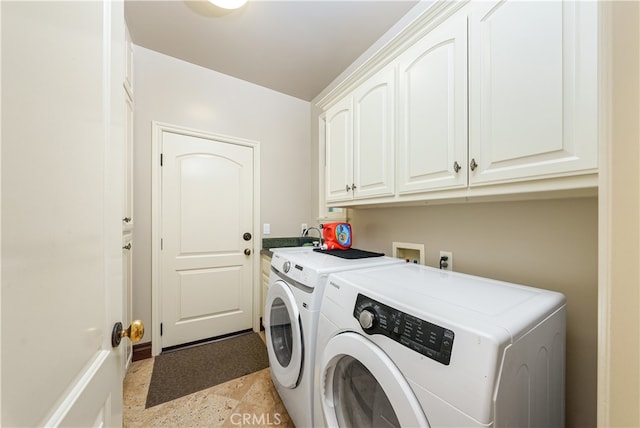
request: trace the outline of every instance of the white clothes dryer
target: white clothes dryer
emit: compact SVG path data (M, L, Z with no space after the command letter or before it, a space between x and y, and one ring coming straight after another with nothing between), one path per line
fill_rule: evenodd
M319 319L317 347L316 393L314 408L314 426L347 427L382 426L433 427L564 427L565 321L565 297L559 293L446 271L413 264L405 264L330 275L325 291Z
M300 428L311 427L313 423L313 414L315 347L319 311L326 282L329 274L335 272L394 264L404 264L405 261L380 254L355 249L320 252L311 247L274 248L272 259L269 286L265 303L264 315L267 349L269 358L271 375L277 390L294 424ZM334 255L362 257L351 259L338 257Z

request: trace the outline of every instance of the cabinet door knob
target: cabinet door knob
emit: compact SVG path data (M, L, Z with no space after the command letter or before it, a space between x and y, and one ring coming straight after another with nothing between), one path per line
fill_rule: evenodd
M351 187L347 184L346 186L345 184L345 189L347 192L351 190Z
M132 248L132 244L130 243L128 243L128 244L122 247L122 248L126 250L130 250Z
M355 191L357 186L356 186L354 182L352 185L352 190L354 190Z
M470 166L470 168L472 171L476 171L475 170L478 166L478 165L475 160L474 157L471 161Z
M131 222L131 218L130 217L126 217L121 220L126 223L127 223Z
M453 168L454 172L457 173L459 172L461 168L458 162L456 161L454 161Z

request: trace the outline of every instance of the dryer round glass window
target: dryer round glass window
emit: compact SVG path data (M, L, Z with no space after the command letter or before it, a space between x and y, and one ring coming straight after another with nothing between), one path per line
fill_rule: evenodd
M272 376L277 383L286 388L295 388L299 383L302 371L303 355L304 350L302 341L303 337L299 311L294 297L288 285L282 281L275 281L269 288L265 304L265 310L266 342Z
M292 322L285 304L282 299L276 298L271 306L270 314L271 320L270 330L271 334L271 339L277 360L282 367L287 367L291 360L293 352L293 345Z
M400 427L400 423L391 403L381 386L369 370L359 361L349 356L345 356L337 362L334 372L333 387L334 403L336 403L336 414L339 426L348 427L373 426Z
M328 426L352 427L371 426L392 426L430 427L420 404L404 376L385 352L373 342L359 334L352 332L340 332L327 341L320 362L320 375L324 382L320 399L323 414Z

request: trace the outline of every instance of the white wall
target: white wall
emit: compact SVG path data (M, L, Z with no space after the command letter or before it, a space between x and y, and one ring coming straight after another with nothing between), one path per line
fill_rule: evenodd
M562 292L567 298L566 386L566 427L596 426L597 373L598 269L598 202L596 197L590 198L455 204L417 207L361 209L349 209L349 219L353 228L353 245L358 248L392 254L392 241L419 243L425 244L426 265L438 267L439 250L451 251L453 255L453 270L460 272Z
M140 47L134 45L134 199L133 316L149 326L142 342L149 342L151 334L151 121L157 121L204 131L258 141L261 148L261 223L271 223L271 237L299 236L301 223L316 223L312 211L310 160L310 103ZM261 230L254 233L255 238L261 238Z
M599 348L598 363L599 367L598 426L607 427L640 427L640 143L640 4L636 2L605 2L602 8L609 14L613 23L609 34L612 50L607 53L611 56L610 83L610 122L604 138L606 142L601 152L600 233L600 255Z

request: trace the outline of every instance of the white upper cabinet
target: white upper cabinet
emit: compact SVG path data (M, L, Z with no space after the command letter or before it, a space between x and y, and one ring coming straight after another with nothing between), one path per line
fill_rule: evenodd
M326 201L331 202L390 195L394 194L395 155L394 134L395 112L395 68L391 67L379 72L362 84L352 93L327 110L325 118L326 158Z
M353 96L348 96L327 111L325 120L326 150L326 202L348 200L352 198L351 186L353 181Z
M376 196L393 195L394 191L395 157L394 131L395 115L395 68L391 67L375 75L356 90L354 94L354 181L352 187L354 198L364 198Z
M326 167L326 203L333 207L414 202L425 200L502 196L564 191L589 191L597 188L598 156L598 2L564 1L489 0L464 2L435 2L433 8L411 24L361 70L352 74L319 105L329 105L325 117Z
M400 194L414 192L439 189L463 188L467 185L467 19L464 14L444 22L411 47L399 57L399 110L398 190Z
M597 2L559 1L505 1L501 2L482 2L475 5L469 16L469 55L470 134L469 154L470 170L469 182L470 186L592 173L597 172Z

